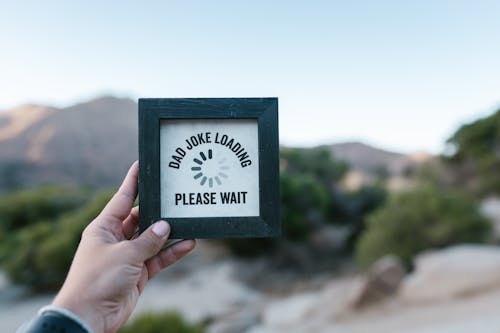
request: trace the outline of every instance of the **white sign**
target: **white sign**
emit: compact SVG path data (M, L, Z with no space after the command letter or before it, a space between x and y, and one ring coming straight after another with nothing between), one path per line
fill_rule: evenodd
M167 218L202 217L230 217L259 216L259 161L257 120L243 119L205 120L207 119L171 120L163 119L160 124L160 174L161 216Z

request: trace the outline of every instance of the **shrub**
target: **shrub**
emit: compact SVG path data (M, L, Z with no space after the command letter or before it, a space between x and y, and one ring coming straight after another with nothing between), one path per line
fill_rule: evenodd
M0 198L0 228L10 231L17 230L31 224L44 219L55 219L58 215L81 206L87 200L89 193L85 190L77 188L71 188L52 186L45 186L34 190L22 190Z
M195 333L203 333L203 329L196 325L191 325L185 322L183 318L178 313L172 312L168 312L164 313L147 313L139 315L132 322L121 328L118 332L121 333Z
M280 178L281 208L282 234L286 239L294 241L304 241L308 236L310 231L320 224L325 223L328 210L328 202L329 198L328 194L324 188L319 182L309 175L303 176L291 176L283 173ZM276 239L256 238L258 239L231 239L225 240L225 243L234 254L244 257L252 257L267 253L276 247Z
M282 148L280 151L280 156L282 163L282 171L290 175L311 175L326 187L331 188L337 181L341 180L348 170L348 166L345 162L337 160L334 158L328 149L324 148L301 149L297 148Z
M384 203L386 196L385 189L378 185L364 187L354 192L345 192L338 184L348 169L348 165L344 162L336 160L326 148L303 149L282 148L280 152L281 161L280 190L282 233L284 239L299 242L307 241L308 237L312 231L329 223L340 224L349 224L351 233L346 245L350 251L359 234L364 228L366 215ZM238 239L225 241L233 253L241 256L250 257L268 253L276 248L278 240L274 239Z
M102 193L97 195L82 207L51 220L39 220L34 223L13 232L0 245L0 259L3 267L8 275L14 282L27 285L36 291L52 290L60 287L67 273L80 239L83 230L100 212L111 196L109 193Z
M336 161L327 149L305 149L283 148L280 152L281 164L280 187L281 196L280 201L282 228L283 237L288 240L297 241L302 241L306 240L310 232L316 227L329 221L329 206L332 200L335 184L340 180L347 170L347 165L343 162ZM267 253L275 248L277 239L229 239L224 241L235 255L251 257Z
M477 208L469 198L458 192L438 188L432 185L421 185L420 187L408 192L398 194L390 198L386 205L369 216L366 230L361 236L357 244L356 253L358 262L362 267L366 267L385 254L393 254L399 256L406 264L411 265L412 260L416 254L425 249L444 247L455 243L472 242L483 242L487 240L491 227L490 223L480 215Z
M385 188L379 185L371 185L367 186L364 186L353 192L339 192L334 199L333 208L336 210L333 216L338 220L334 222L339 223L343 222L348 224L350 229L350 235L347 241L347 246L351 251L354 247L356 242L360 235L365 229L367 216L385 203L387 196Z
M281 203L281 211L282 229L284 236L292 240L304 240L314 228L326 222L327 218L329 199L329 195L324 186L310 175L298 176L291 176L284 173L280 179Z
M493 114L465 125L455 132L452 137L448 140L448 148L443 160L448 162L456 182L464 186L473 193L482 195L495 194L500 194L500 174L498 171L500 168L500 109Z
M338 183L349 169L345 162L336 160L327 148L299 149L283 148L280 152L282 166L280 180L281 202L281 215L283 234L286 238L296 241L305 240L310 232L317 227L335 220L337 212L335 197L338 193Z

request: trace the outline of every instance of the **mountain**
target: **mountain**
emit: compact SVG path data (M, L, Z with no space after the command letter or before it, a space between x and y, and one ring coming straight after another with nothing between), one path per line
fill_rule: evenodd
M137 158L137 105L133 100L110 97L103 97L65 108L56 108L44 106L28 105L0 113L0 190L21 187L30 187L46 183L83 184L100 187L118 186L129 165Z
M131 163L138 158L137 129L137 103L130 99L105 96L65 108L36 105L26 105L0 113L0 192L15 188L36 186L47 183L56 183L102 187L117 187ZM335 157L347 161L355 172L370 175L385 172L390 176L404 174L406 169L417 163L414 156L385 151L357 142L350 142L324 146L332 151ZM429 156L421 155L424 160Z
M347 142L323 146L329 149L336 158L348 162L352 169L355 171L367 174L377 174L384 173L391 176L401 176L405 174L416 166L426 162L432 159L432 155L424 152L419 152L411 154L405 154L388 151L373 147L360 142Z

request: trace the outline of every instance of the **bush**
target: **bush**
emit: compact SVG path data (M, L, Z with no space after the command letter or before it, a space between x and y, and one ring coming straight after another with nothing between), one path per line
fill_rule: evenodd
M286 238L296 241L306 239L311 230L327 222L328 205L330 200L329 194L321 183L309 175L299 176L290 176L284 173L280 179L281 203L281 209L282 231Z
M177 313L168 312L164 313L147 313L137 316L135 320L122 328L117 332L121 333L197 333L203 333L203 329L199 326L187 324L182 317Z
M337 160L331 155L330 151L324 148L304 149L295 149L285 148L280 151L282 166L280 180L281 202L281 215L283 234L286 238L296 241L302 241L307 239L308 234L316 228L335 220L338 211L335 207L336 203L335 199L338 192L338 183L348 170L347 164Z
M311 175L326 187L330 188L335 185L335 183L342 179L345 174L348 170L348 166L345 162L337 160L333 157L329 150L325 148L299 149L300 148L284 148L280 150L280 156L282 163L282 171L290 175Z
M448 140L448 150L444 157L453 172L456 182L466 186L472 193L481 195L496 194L500 194L500 174L498 171L500 168L500 109L496 113L463 126Z
M89 194L86 190L75 188L71 188L52 186L45 186L34 190L22 190L0 198L0 227L7 231L17 230L31 224L44 219L55 219L58 215L81 206L87 199Z
M348 239L347 247L351 250L354 248L355 244L359 237L365 229L367 216L385 203L387 196L386 189L379 185L372 185L368 186L365 186L353 192L341 192L334 198L334 209L336 209L335 215L338 219L337 223L343 222L348 224L350 229L350 235Z
M52 290L60 287L68 271L81 236L83 230L100 212L112 195L109 193L102 193L97 195L82 207L60 216L52 220L45 219L36 221L25 227L9 233L9 237L5 238L0 245L0 261L4 269L12 281L29 286L36 291Z
M327 149L300 149L284 148L280 150L281 166L280 182L282 234L285 239L295 241L304 241L313 229L331 220L329 216L330 212L329 206L332 202L335 185L343 176L347 170L347 165L343 162L336 161ZM224 241L235 255L250 257L268 253L276 247L277 239L229 239Z
M367 221L367 229L361 236L357 244L356 253L358 263L363 267L367 267L376 260L386 254L393 254L399 256L406 264L411 265L412 260L416 254L426 249L442 247L457 243L470 242L482 242L486 241L491 230L491 224L481 216L473 202L467 197L460 193L454 191L441 189L431 185L421 185L420 187L412 191L396 195L390 198L386 205L370 215Z
M328 210L328 204L329 198L328 194L324 188L319 182L309 175L303 176L290 176L286 174L282 174L280 178L281 208L282 234L286 239L294 241L304 241L312 230L317 226L325 223ZM258 239L231 239L225 240L225 244L229 246L230 250L235 254L244 257L253 257L270 252L276 245L276 239L256 238Z
M346 247L351 250L360 233L364 228L366 215L384 203L386 196L386 192L384 188L378 185L364 187L354 192L345 192L338 184L349 168L345 162L336 160L326 148L302 149L283 148L280 152L281 162L280 187L282 233L285 241L302 242L307 241L310 233L326 224L344 224L349 225L351 232ZM225 241L233 253L246 257L256 256L269 253L276 248L278 240L274 239L231 239Z

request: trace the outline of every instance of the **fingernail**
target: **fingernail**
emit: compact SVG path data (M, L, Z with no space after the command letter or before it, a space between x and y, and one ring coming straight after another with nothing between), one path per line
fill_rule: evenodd
M165 221L159 221L154 224L152 229L153 233L157 235L158 237L163 238L169 233L170 229L170 228L169 224Z

